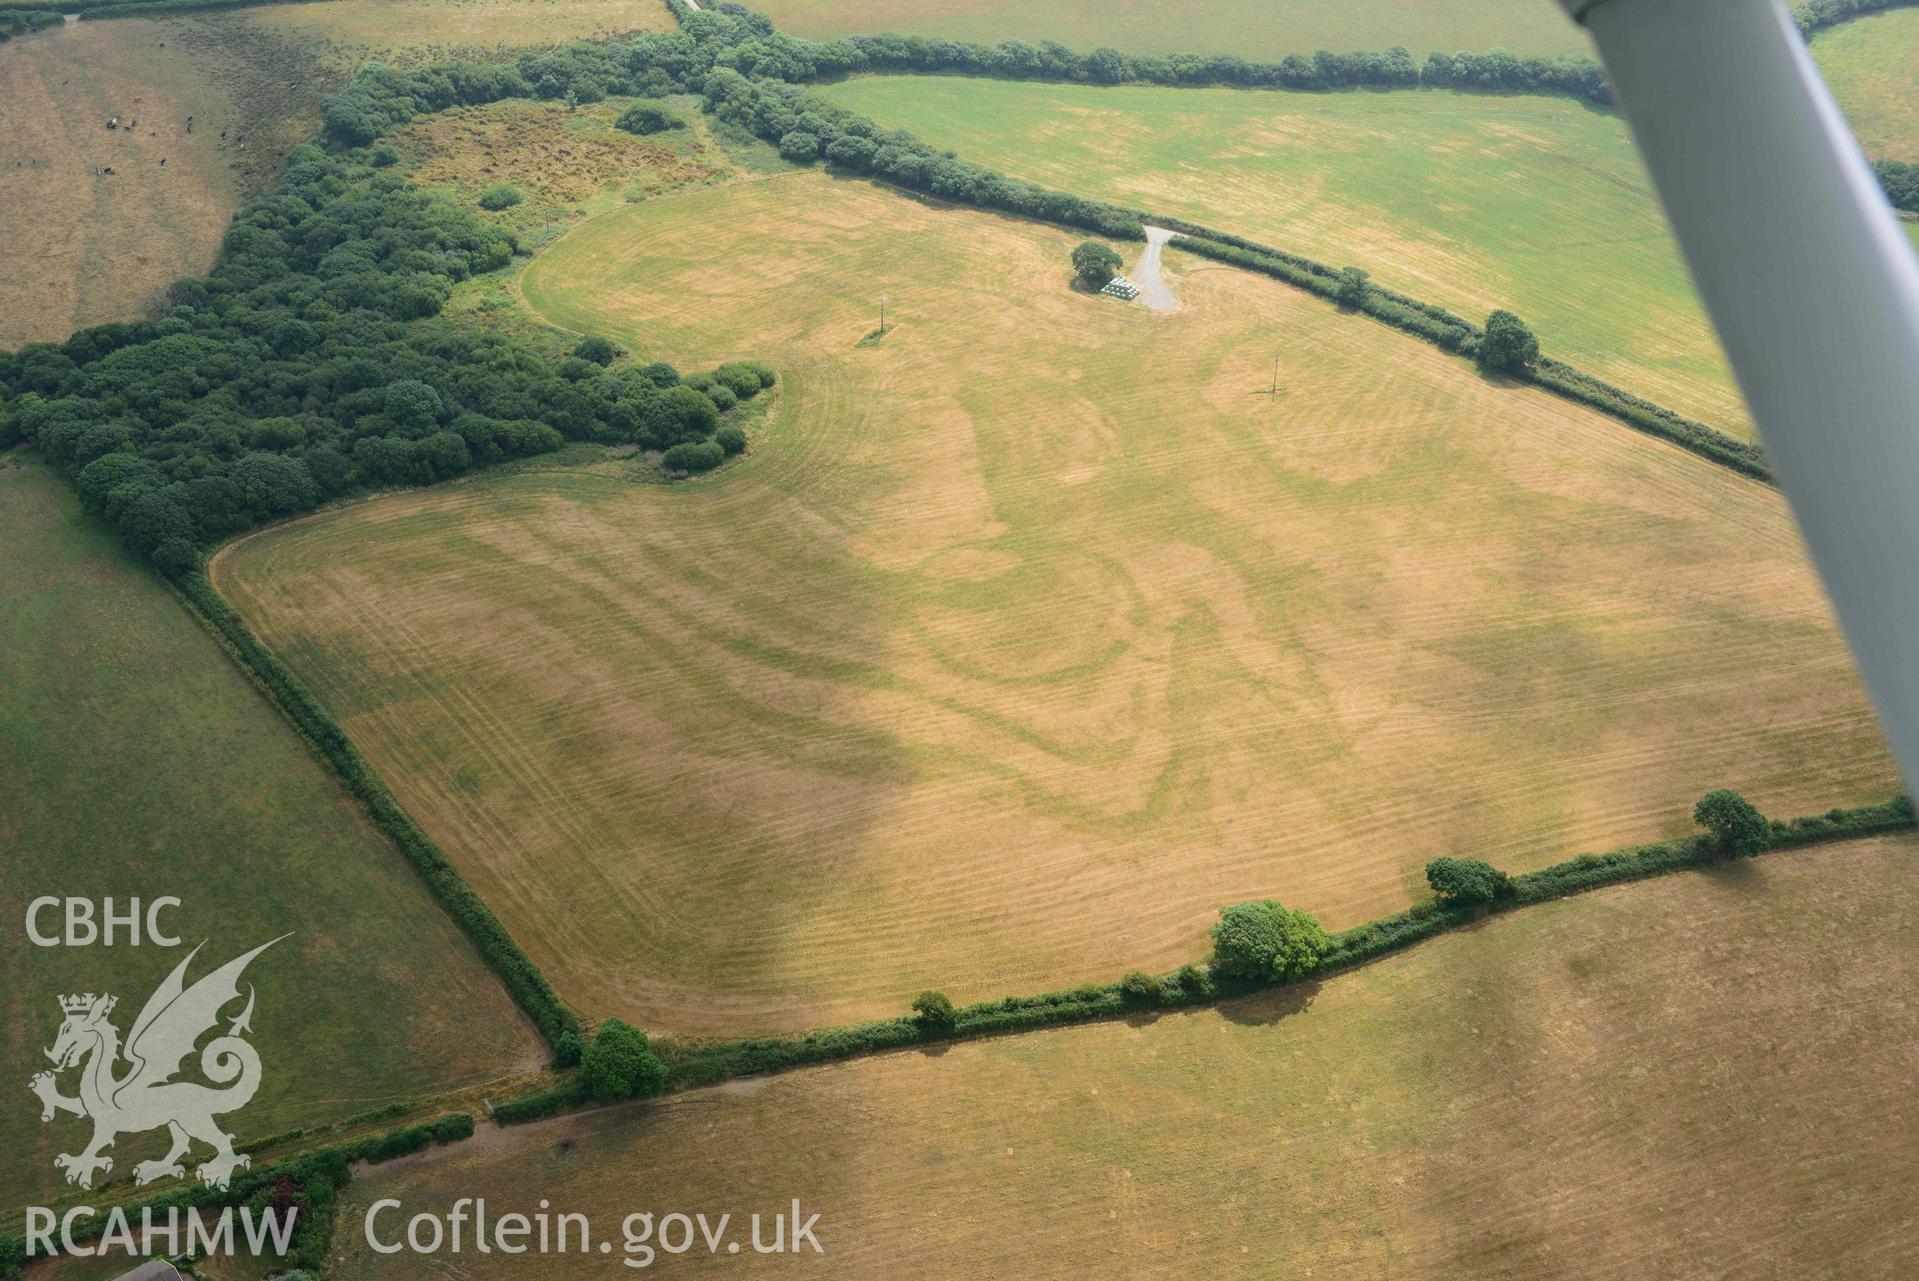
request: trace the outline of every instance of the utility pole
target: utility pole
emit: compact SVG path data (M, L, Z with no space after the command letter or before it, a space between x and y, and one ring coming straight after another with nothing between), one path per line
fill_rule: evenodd
M1278 389L1279 358L1276 354L1274 358L1272 381L1270 394L1276 398Z
M886 295L881 295L879 299L879 316L880 320L879 331L882 337L886 330L885 310L886 304Z

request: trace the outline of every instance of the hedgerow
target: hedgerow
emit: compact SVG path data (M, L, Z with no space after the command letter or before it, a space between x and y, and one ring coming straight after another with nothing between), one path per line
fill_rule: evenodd
M234 657L334 771L349 794L361 803L370 821L392 840L426 883L436 900L461 928L551 1046L557 1046L568 1032L577 1047L582 1026L577 1017L558 997L542 973L449 860L401 808L389 790L328 713L280 660L267 649L199 572L191 572L177 580L180 593Z
M51 10L0 8L0 44L13 37L28 34L37 30L60 25L64 19L59 12Z
M906 131L885 131L866 117L820 100L795 84L748 76L722 65L705 78L703 93L706 107L717 119L741 126L796 160L822 157L836 169L875 178L939 198L1028 217L1136 242L1145 234L1137 212L1007 177L939 151ZM786 143L797 135L816 143L805 156L796 155Z
M419 1125L367 1136L234 1172L229 1188L222 1190L197 1181L185 1182L170 1191L120 1209L136 1225L144 1209L162 1221L169 1209L217 1209L229 1206L251 1206L256 1210L295 1211L287 1252L271 1269L320 1269L326 1263L338 1193L351 1181L351 1165L360 1162L376 1164L472 1136L475 1121L471 1115L457 1112ZM107 1228L111 1211L106 1209L74 1220L71 1237L77 1242L95 1241ZM26 1262L25 1243L0 1236L0 1278L18 1275L18 1265Z
M1919 166L1891 160L1882 160L1874 164L1875 173L1892 204L1898 209L1911 213L1919 213Z
M585 1106L591 1101L591 1091L583 1078L575 1072L553 1086L492 1105L492 1115L496 1121L505 1125L540 1119L573 1111Z
M1119 981L956 1007L949 1021L906 1016L796 1035L687 1046L657 1045L668 1070L668 1090L702 1087L731 1079L908 1048L928 1042L982 1037L1125 1016L1146 1008L1179 1009L1252 994L1285 985L1208 966L1191 965L1157 976L1134 971ZM1720 857L1710 837L1692 837L1599 854L1586 854L1534 872L1503 878L1493 901L1446 904L1435 899L1332 935L1306 978L1312 981L1356 966L1498 913L1587 891L1711 863ZM1825 815L1772 824L1773 850L1911 829L1915 817L1909 799L1902 796L1884 804L1828 811ZM494 1115L503 1125L538 1119L587 1105L591 1095L575 1074L548 1088L495 1106Z
M82 19L95 20L105 18L134 18L257 7L275 4L308 3L312 0L130 0L124 3L108 3L91 5L79 12Z
M1803 35L1809 37L1819 32L1864 14L1919 4L1919 0L1810 0L1792 9L1793 19Z
M1541 357L1524 373L1528 381L1554 393L1596 409L1637 428L1750 477L1770 483L1774 479L1762 445L1738 439L1605 382L1549 357Z
M1745 475L1770 483L1773 479L1762 446L1735 438L1604 382L1550 357L1542 356L1510 375L1584 405ZM1337 302L1341 274L1329 266L1235 237L1225 237L1181 221L1153 217L1154 224L1182 232L1173 242L1177 248L1276 278ZM1449 312L1373 286L1356 306L1356 310L1456 354L1475 355L1483 331Z

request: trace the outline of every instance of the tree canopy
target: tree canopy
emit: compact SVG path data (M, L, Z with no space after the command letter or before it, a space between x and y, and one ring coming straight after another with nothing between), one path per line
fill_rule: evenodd
M1727 789L1718 789L1704 795L1697 804L1693 813L1694 821L1710 831L1719 852L1731 856L1748 856L1764 851L1770 844L1770 825L1761 813L1738 792Z
M1072 251L1071 260L1078 278L1091 289L1102 289L1120 273L1124 264L1117 252L1101 242L1089 240L1080 244Z
M1477 361L1482 369L1495 372L1518 373L1539 357L1538 339L1517 315L1502 309L1491 312L1478 346Z
M1429 862L1426 867L1426 876L1429 884L1439 898L1450 906L1489 903L1508 894L1510 883L1506 874L1479 860L1440 857Z
M1340 271L1335 298L1343 307L1356 308L1365 302L1372 288L1369 273L1357 267L1349 266Z
M656 1095L664 1089L668 1078L667 1068L652 1050L645 1034L616 1018L610 1018L603 1023L583 1053L581 1063L582 1076L595 1100L608 1101Z
M952 1031L957 1025L958 1019L957 1011L950 999L939 991L925 991L916 996L911 1006L916 1020L923 1030L933 1033L944 1033Z
M684 127L682 120L662 103L654 100L641 100L626 108L616 120L616 127L637 135L649 135Z
M1329 945L1329 939L1315 917L1305 912L1289 909L1271 899L1232 905L1221 910L1221 919L1213 926L1214 969L1232 976L1267 981L1288 981L1313 972Z
M168 573L191 568L201 548L265 522L295 515L340 496L382 486L433 483L497 461L556 450L568 439L660 449L710 441L722 417L715 398L682 383L670 366L618 367L612 343L589 337L558 364L517 339L435 320L456 282L508 265L518 247L513 232L451 199L426 193L373 164L364 150L332 155L310 143L291 152L280 186L235 215L209 277L175 283L153 320L88 328L59 344L35 344L0 357L0 445L26 439L69 475L89 507L108 521L130 548ZM708 387L760 388L772 371L738 362L706 376Z

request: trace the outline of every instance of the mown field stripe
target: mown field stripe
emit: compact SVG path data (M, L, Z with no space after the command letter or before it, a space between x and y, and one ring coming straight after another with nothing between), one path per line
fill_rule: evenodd
M1775 482L1761 446L1743 441L1635 395L1559 361L1543 357L1517 377L1552 394L1599 411L1635 429L1656 436L1723 467L1771 485ZM1194 228L1172 240L1173 247L1274 278L1332 301L1336 298L1339 274L1325 264L1236 237L1228 241L1182 220L1154 219L1163 224ZM1386 290L1372 289L1354 310L1457 355L1480 336L1479 328L1452 320L1441 320L1444 310Z
M861 1057L931 1043L1009 1035L1159 1011L1196 1007L1321 980L1484 920L1601 888L1705 867L1723 859L1708 837L1698 836L1579 857L1512 878L1514 895L1510 902L1452 910L1432 901L1337 933L1316 970L1306 978L1278 984L1225 978L1195 964L1155 977L1161 995L1148 1001L1134 998L1117 982L962 1006L952 1031L930 1031L913 1018L903 1017L779 1038L758 1038L693 1047L660 1046L671 1070L669 1091L699 1088L738 1078ZM1772 853L1914 829L1913 804L1903 796L1888 802L1772 824ZM589 1106L592 1099L576 1073L556 1085L496 1104L493 1116L503 1125L552 1117Z
M270 698L363 807L370 822L389 837L418 872L437 901L468 936L549 1045L556 1048L564 1036L578 1037L582 1029L577 1015L559 998L542 972L428 836L415 823L335 721L283 663L266 648L200 572L176 579L178 594L239 665Z

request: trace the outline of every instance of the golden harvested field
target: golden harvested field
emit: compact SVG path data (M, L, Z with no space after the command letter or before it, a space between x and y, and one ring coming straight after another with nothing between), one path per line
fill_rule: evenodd
M182 276L206 271L237 200L236 181L219 149L219 131L235 122L235 111L222 86L205 76L166 23L129 19L88 22L0 46L0 224L7 232L7 269L0 272L0 351L31 341L61 341L77 328L134 317L144 296ZM137 127L108 131L105 123L114 116ZM195 133L184 133L187 115L195 116Z
M280 32L315 41L336 56L355 63L377 57L400 65L512 52L582 40L600 40L632 32L674 30L676 25L662 0L323 0L313 3L267 5L247 12L250 21Z
M1695 797L1730 784L1781 816L1886 796L1896 785L1875 726L1778 494L1543 394L1483 381L1466 363L1263 278L1172 255L1180 311L1159 315L1068 289L1070 234L800 173L649 201L582 224L528 266L521 288L540 317L691 368L757 355L782 371L778 405L743 460L694 484L642 485L632 463L530 471L383 498L242 540L215 562L217 584L310 683L567 998L585 1011L685 1034L803 1028L897 1009L929 985L964 999L1044 989L1197 957L1218 904L1272 894L1345 926L1423 895L1422 864L1446 852L1482 855L1514 869L1686 829ZM884 292L895 328L877 346L857 347ZM1278 353L1284 393L1264 395Z
M966 1043L735 1084L674 1099L501 1131L355 1182L335 1231L336 1279L366 1281L421 1275L416 1256L377 1257L364 1245L364 1209L378 1197L402 1201L378 1222L389 1237L414 1212L444 1214L457 1196L486 1197L488 1212L580 1211L619 1252L627 1213L732 1213L735 1239L750 1239L748 1215L802 1202L826 1254L659 1258L659 1274L889 1278L1393 1278L1397 1281L1606 1281L1903 1277L1919 1252L1910 1174L1919 1144L1910 1086L1919 1067L1919 893L1912 872L1919 839L1903 836L1768 857L1747 865L1616 888L1509 916L1311 987L1190 1013ZM429 1265L464 1278L610 1276L605 1258L479 1256L469 1251Z

